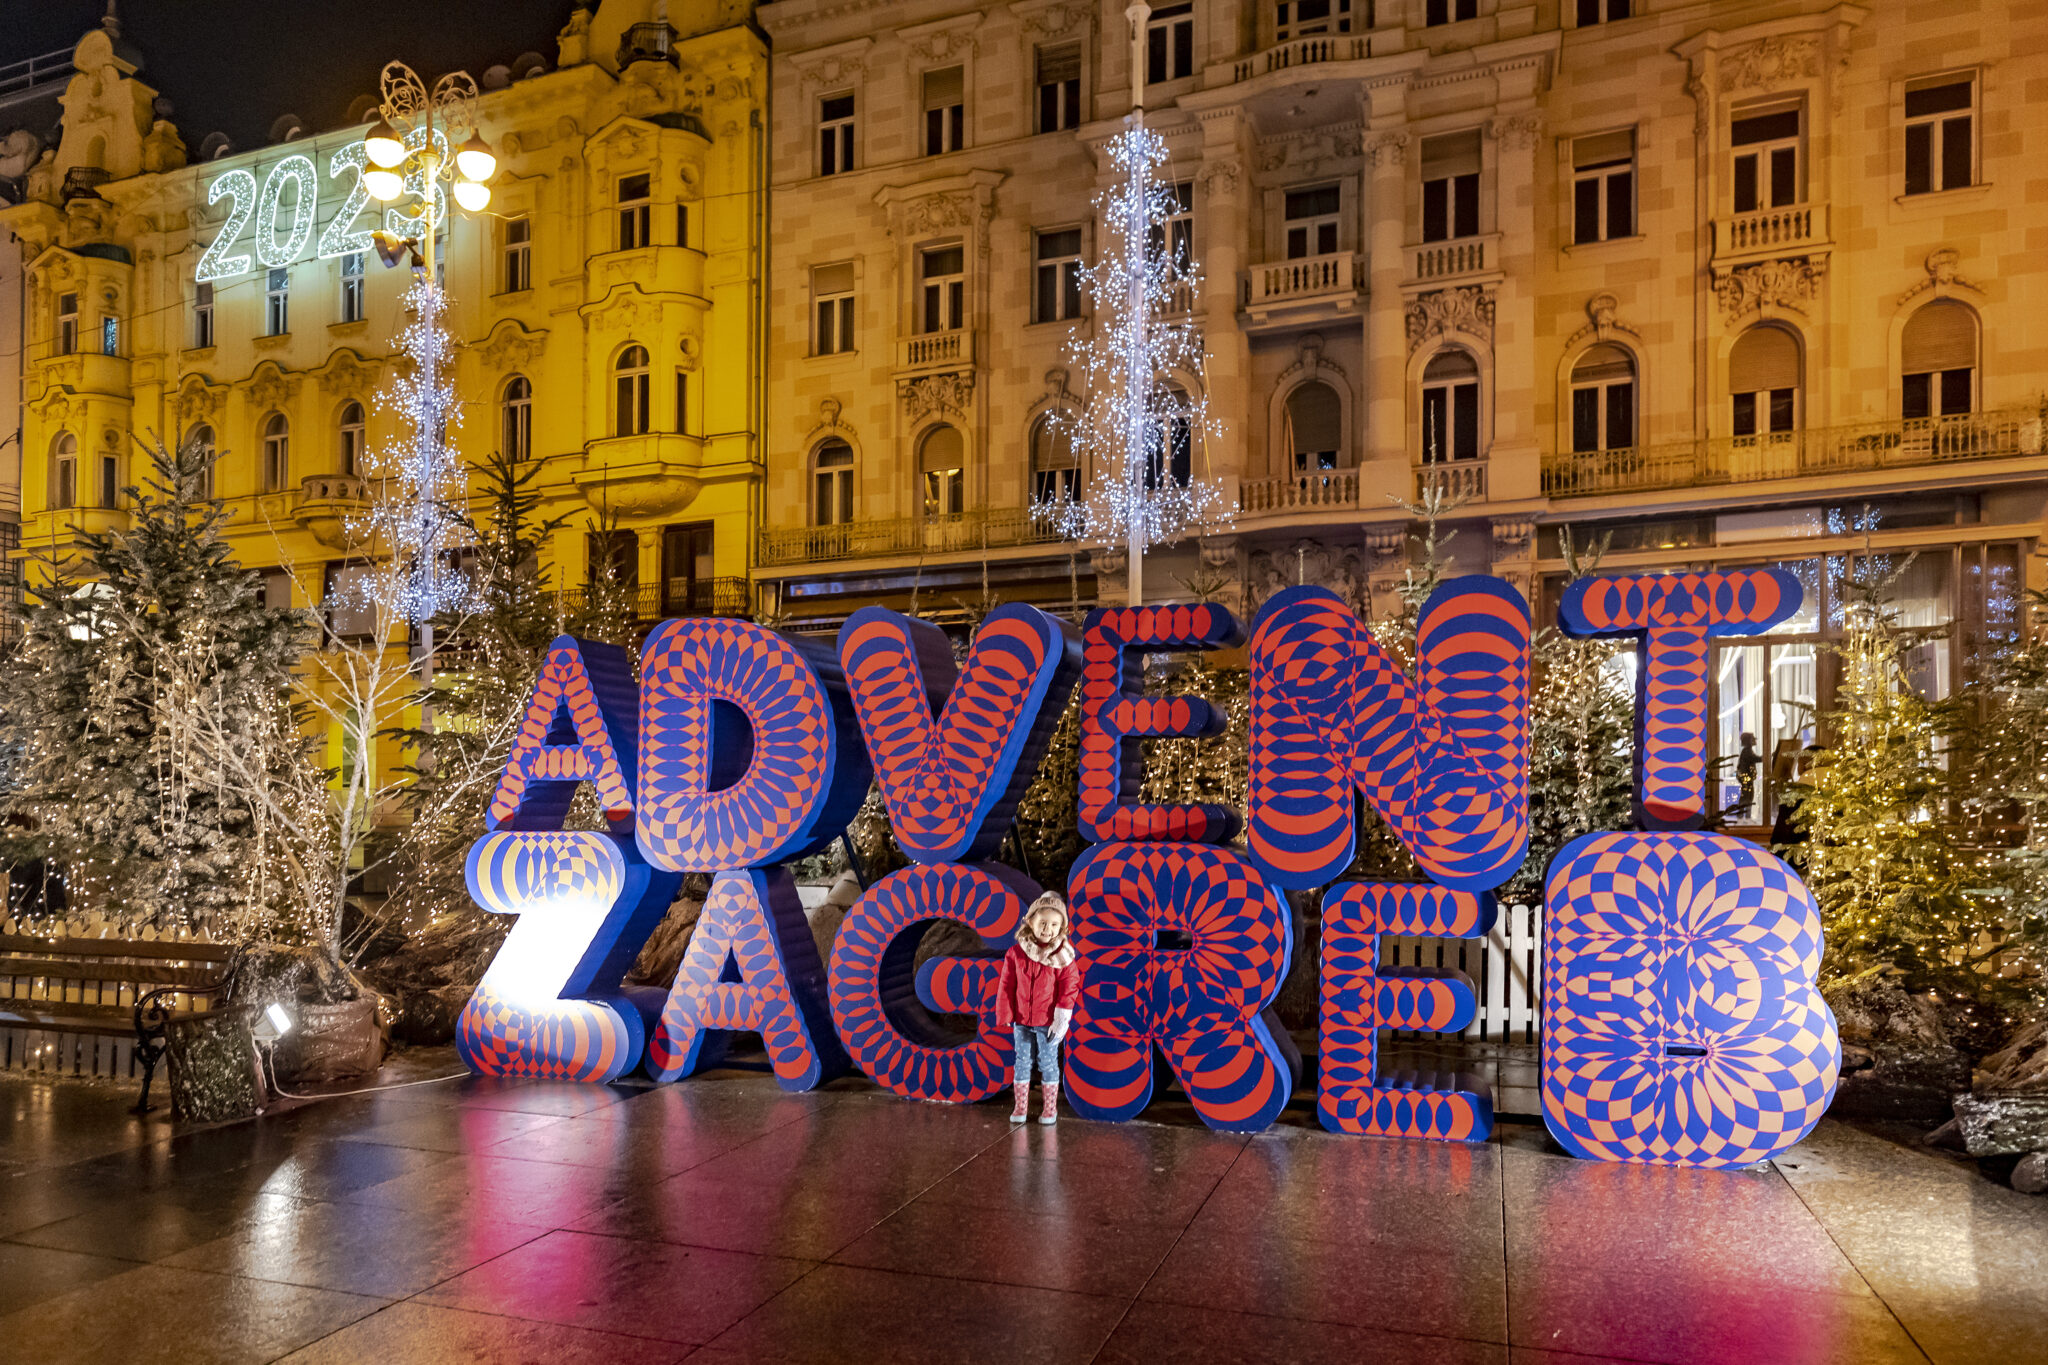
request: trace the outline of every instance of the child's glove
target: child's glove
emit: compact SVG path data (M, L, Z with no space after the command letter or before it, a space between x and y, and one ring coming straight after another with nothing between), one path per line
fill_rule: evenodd
M1073 1013L1072 1009L1055 1009L1049 1038L1052 1045L1058 1046L1067 1033Z

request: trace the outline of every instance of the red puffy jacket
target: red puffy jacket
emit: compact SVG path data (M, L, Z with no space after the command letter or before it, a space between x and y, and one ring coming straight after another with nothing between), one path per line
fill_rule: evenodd
M1006 953L1001 967L996 1005L998 1026L1046 1027L1052 1024L1054 1009L1075 1009L1081 988L1081 970L1077 961L1070 961L1062 968L1034 961L1020 945L1013 944Z

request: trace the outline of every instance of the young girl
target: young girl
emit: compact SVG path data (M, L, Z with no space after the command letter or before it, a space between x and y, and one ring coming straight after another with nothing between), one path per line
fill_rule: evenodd
M1006 953L1001 968L996 1008L997 1023L1012 1025L1015 1044L1015 1100L1010 1122L1023 1124L1028 1118L1030 1086L1035 1065L1044 1088L1040 1124L1056 1123L1060 1072L1058 1052L1080 994L1081 974L1068 935L1067 905L1057 893L1048 892L1034 901L1025 914L1015 942Z

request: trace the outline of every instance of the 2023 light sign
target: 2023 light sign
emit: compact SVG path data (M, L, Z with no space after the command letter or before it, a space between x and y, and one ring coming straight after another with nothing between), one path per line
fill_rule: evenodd
M1067 887L1085 986L1064 1064L1069 1100L1084 1118L1130 1119L1150 1102L1156 1049L1207 1124L1240 1132L1269 1126L1293 1094L1303 1062L1270 1010L1293 956L1296 925L1283 889L1324 887L1318 1116L1333 1132L1472 1140L1491 1132L1491 1095L1475 1079L1379 1075L1379 1029L1460 1030L1474 1017L1475 992L1462 975L1382 968L1379 935L1484 936L1495 918L1494 892L1526 857L1530 616L1520 595L1496 579L1467 576L1443 584L1422 610L1411 679L1333 593L1303 586L1276 594L1251 629L1250 807L1134 805L1142 738L1217 733L1223 718L1200 698L1140 696L1125 672L1132 652L1221 649L1244 641L1242 625L1215 605L1097 610L1082 631L1024 605L990 615L961 667L937 628L875 607L854 614L832 648L739 621L670 620L647 640L637 700L623 650L565 636L555 642L468 867L477 902L519 920L461 1017L457 1046L485 1074L609 1081L637 1066L667 1082L713 1064L733 1031L759 1032L782 1085L806 1090L856 1064L884 1088L918 1099L970 1102L1005 1085L1011 1041L992 1025L996 961L1039 887L993 860L1071 690L1081 687L1080 824L1094 848L1074 865ZM1780 570L1586 579L1569 589L1559 615L1567 633L1640 638L1640 830L1588 835L1558 853L1547 875L1542 1086L1546 1123L1581 1157L1693 1165L1746 1165L1797 1143L1825 1112L1841 1065L1834 1020L1813 985L1821 947L1816 906L1794 872L1766 851L1698 828L1705 818L1706 671L1712 636L1763 633L1798 609L1800 586ZM821 962L785 864L837 838L873 781L911 866L868 887ZM670 991L622 990L620 980L688 871L714 877L702 917ZM1383 816L1431 881L1333 883L1353 858L1357 794ZM969 925L984 951L915 964L918 941L941 918ZM593 784L610 831L564 832L571 795ZM966 1042L938 1026L942 1012L981 1020Z
M363 176L369 164L362 140L353 138L328 156L328 179L343 183L339 202L323 230L320 226L320 180L311 155L290 153L271 166L260 183L253 170L234 167L208 183L208 206L230 200L227 217L199 258L193 275L199 284L236 278L258 268L283 268L310 256L323 259L368 252L372 247L371 228L356 226L372 200ZM416 230L418 222L396 207L385 212L386 229L403 237ZM431 218L437 224L446 216L445 188L436 183ZM416 169L404 185L404 194L417 197L424 192L424 176ZM410 151L425 146L425 130L416 130L404 139ZM438 128L433 134L437 148L447 156L447 138ZM254 222L250 251L236 253Z

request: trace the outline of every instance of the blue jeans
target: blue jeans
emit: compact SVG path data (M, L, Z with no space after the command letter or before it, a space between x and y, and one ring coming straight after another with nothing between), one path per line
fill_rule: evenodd
M1051 1041L1049 1026L1032 1026L1013 1025L1015 1055L1015 1084L1026 1088L1032 1083L1035 1066L1040 1084L1057 1085L1060 1080L1058 1046Z

